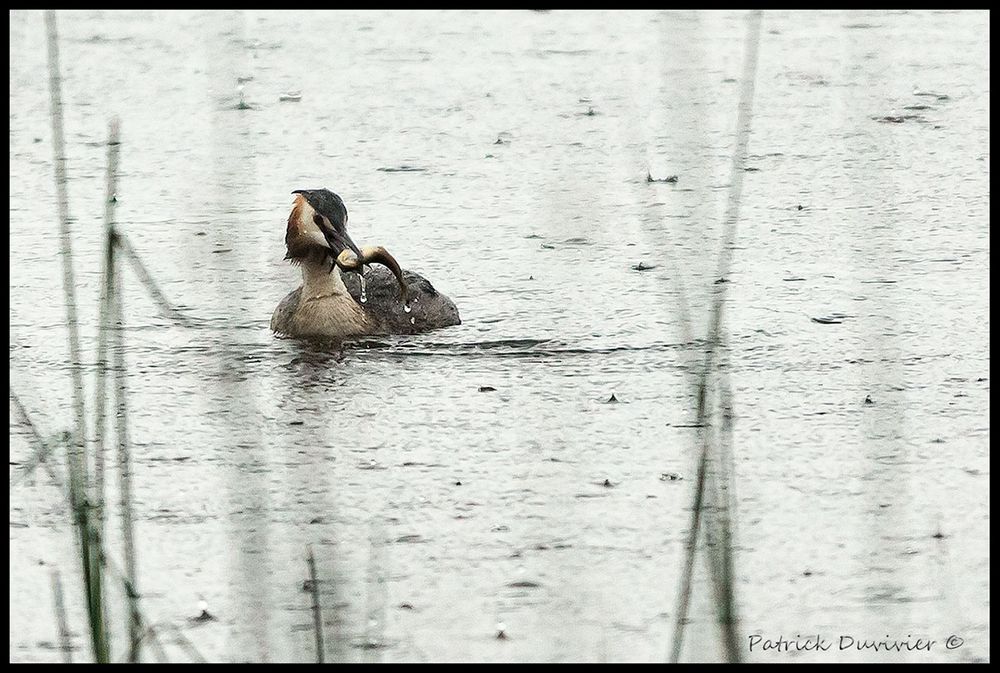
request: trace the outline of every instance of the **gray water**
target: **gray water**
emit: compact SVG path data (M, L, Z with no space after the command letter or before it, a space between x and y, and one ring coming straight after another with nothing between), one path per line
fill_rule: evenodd
M211 661L310 661L314 657L304 548L313 544L323 585L330 658L371 661L663 661L669 649L693 485L696 433L693 385L715 281L735 129L745 33L744 13L449 12L385 13L59 12L76 283L84 351L92 364L96 345L107 124L117 114L123 123L117 218L167 296L196 321L186 328L162 318L133 274L126 275L125 311L139 573L143 611L164 630L175 625ZM989 659L989 14L984 12L774 13L764 15L748 163L725 314L730 378L735 403L736 584L744 657L758 661L972 661ZM44 24L41 12L10 12L10 383L46 435L72 427L71 396L57 231ZM292 189L324 186L344 197L355 242L382 245L458 303L464 324L424 335L388 338L340 353L271 336L270 311L298 282L298 271L281 260ZM60 660L49 572L62 573L77 660L90 656L66 499L41 470L10 493L10 658L19 662ZM932 652L763 652L747 648L751 636L936 640ZM700 573L683 659L718 659L708 583ZM11 413L11 475L27 461L32 449ZM194 625L201 598L218 621ZM913 87L947 94L947 100L913 95ZM167 635L171 658L189 659ZM943 641L954 634L965 644L949 651ZM302 101L278 101L293 89Z

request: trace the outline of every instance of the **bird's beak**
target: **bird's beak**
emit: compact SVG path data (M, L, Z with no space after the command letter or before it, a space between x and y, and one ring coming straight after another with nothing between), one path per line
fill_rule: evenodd
M340 232L336 231L331 225L324 232L332 250L335 260L339 254L345 250L350 250L356 255L358 259L362 259L364 255L359 247L355 244L346 231Z

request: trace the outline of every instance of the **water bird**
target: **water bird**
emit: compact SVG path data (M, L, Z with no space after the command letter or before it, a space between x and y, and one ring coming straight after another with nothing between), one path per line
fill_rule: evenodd
M341 197L327 189L293 190L296 196L288 219L285 238L287 260L302 269L302 285L282 299L272 315L270 326L276 335L310 339L339 339L363 335L388 334L410 334L461 323L457 307L450 299L436 290L426 278L414 272L402 269L393 256L381 246L358 248L347 232L348 212Z

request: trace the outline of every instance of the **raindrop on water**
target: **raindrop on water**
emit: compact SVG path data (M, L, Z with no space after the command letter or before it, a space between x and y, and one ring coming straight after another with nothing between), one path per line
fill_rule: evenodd
M363 303L367 302L366 284L365 278L362 274L360 277L360 301Z
M406 313L410 313L412 309L410 305L408 303L404 303L404 310Z

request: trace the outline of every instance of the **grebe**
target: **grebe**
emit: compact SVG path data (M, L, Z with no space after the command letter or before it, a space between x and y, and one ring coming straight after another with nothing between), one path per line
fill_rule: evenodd
M296 195L287 225L285 258L302 268L303 284L280 301L272 316L270 327L278 335L301 338L334 339L365 335L414 333L461 323L456 305L417 273L401 269L395 259L382 247L358 248L347 234L347 210L341 198L327 189L292 191ZM383 267L370 267L374 262Z

